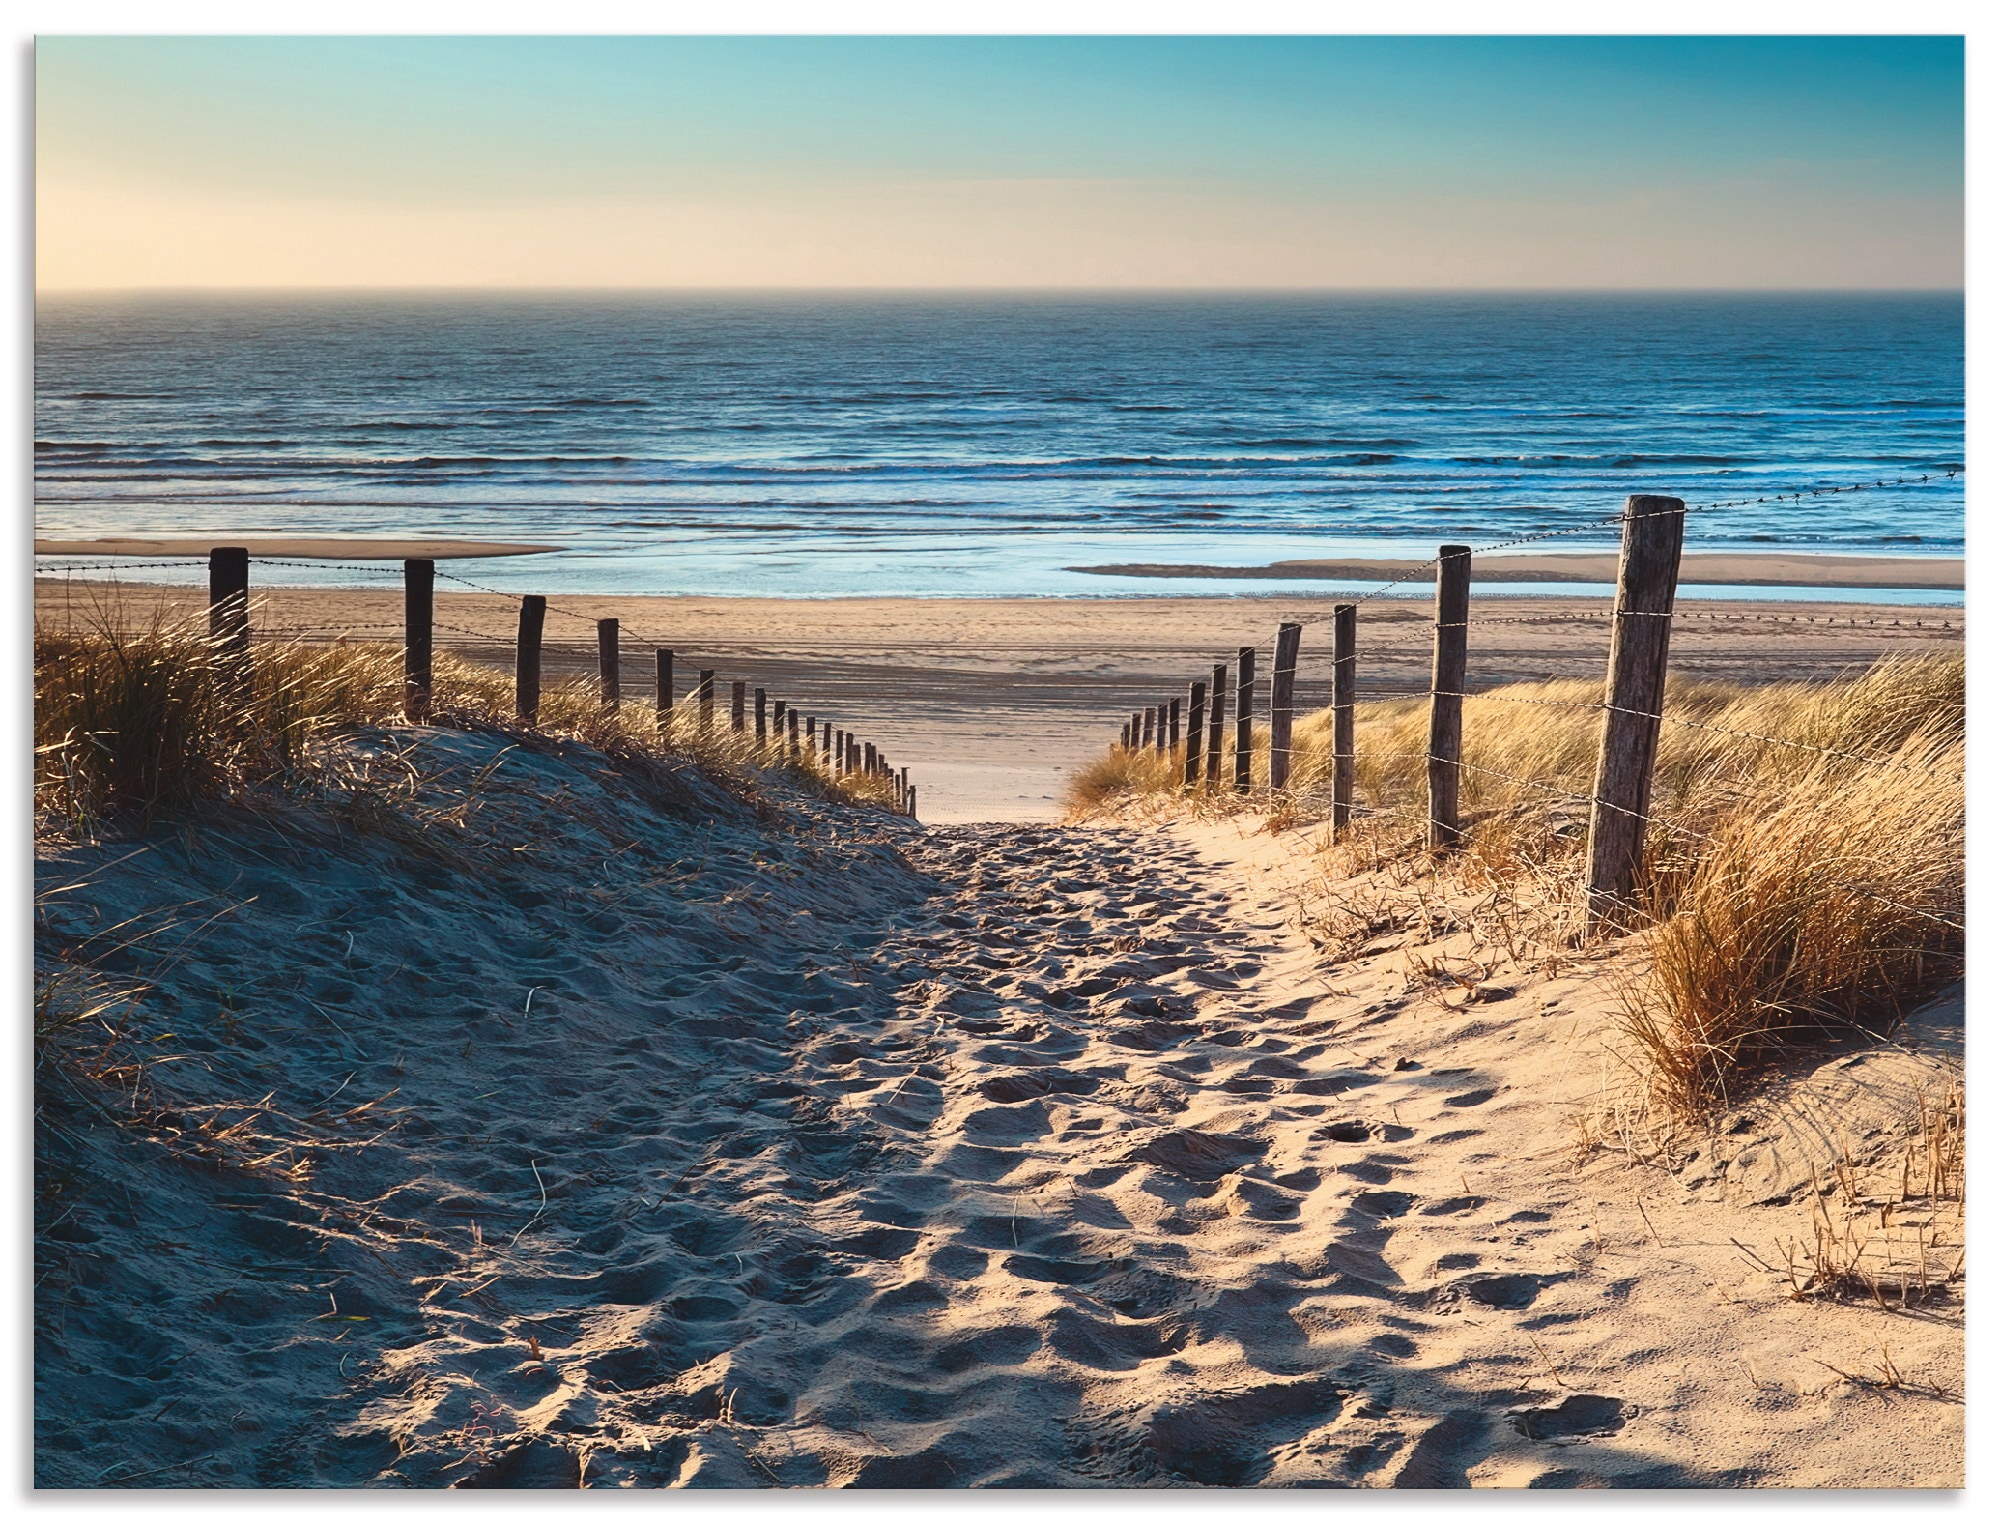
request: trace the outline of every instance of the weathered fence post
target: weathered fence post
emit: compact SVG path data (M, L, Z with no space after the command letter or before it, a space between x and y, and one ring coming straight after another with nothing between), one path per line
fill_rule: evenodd
M863 770L865 774L874 774L877 770L877 751L874 743L864 743Z
M1358 604L1339 604L1333 609L1333 681L1331 747L1332 791L1332 824L1335 829L1345 828L1352 820L1355 771L1354 726Z
M1156 711L1158 716L1154 740L1156 752L1164 756L1170 748L1169 731L1170 709L1177 714L1178 700L1171 704L1160 704Z
M1168 706L1168 727L1167 748L1170 752L1179 750L1181 738L1181 700L1177 697L1170 700Z
M1465 679L1471 549L1461 545L1440 546L1437 572L1433 670L1428 759L1430 846L1441 849L1456 844L1461 836L1459 806L1462 735L1462 697Z
M917 819L917 788L913 786L908 789L906 804L908 817L912 819Z
M1235 748L1233 778L1234 791L1248 792L1251 781L1255 647L1240 647L1238 656Z
M799 759L801 752L800 728L797 708L791 708L786 712L788 756L795 762Z
M656 725L662 736L670 733L674 695L673 655L671 649L655 648L655 695Z
M746 682L740 680L731 682L731 729L733 733L743 733L746 728L746 704L747 686Z
M406 720L412 723L423 723L430 715L433 693L432 670L435 561L428 559L406 559L404 563L405 599L405 666L403 707ZM247 610L244 629L247 650Z
M710 669L699 670L697 684L698 720L700 729L706 734L713 726L714 694L714 671Z
M541 653L547 601L545 596L529 595L522 598L518 617L515 668L516 703L517 716L526 724L533 725L537 719L541 689Z
M789 709L785 700L772 700L771 727L773 741L782 746L786 733L786 722Z
M1188 707L1188 726L1185 752L1184 785L1192 789L1198 781L1202 749L1207 688L1205 683L1196 680L1190 684Z
M1212 671L1212 684L1209 706L1209 720L1205 780L1206 786L1213 790L1219 782L1224 718L1228 695L1229 670L1226 664L1217 664Z
M247 658L249 651L248 585L249 555L246 547L216 547L209 554L209 597L210 637L219 652L238 658Z
M1141 739L1141 748L1152 749L1158 716L1157 707L1149 706L1144 711L1143 733Z
M608 714L617 712L621 701L619 631L619 622L615 617L596 620L601 709Z
M754 724L755 742L760 755L767 745L768 737L767 692L760 687L754 690Z
M1626 503L1605 697L1606 709L1588 840L1587 916L1594 927L1629 922L1642 871L1652 775L1664 702L1672 616L1684 530L1685 504L1680 498L1632 494Z
M1303 626L1294 622L1282 622L1275 637L1270 693L1270 787L1275 792L1284 790L1288 784L1291 761L1294 689Z

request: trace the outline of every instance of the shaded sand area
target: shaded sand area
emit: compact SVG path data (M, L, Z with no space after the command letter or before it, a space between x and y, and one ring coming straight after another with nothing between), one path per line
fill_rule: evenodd
M1934 1205L1875 1199L1906 1156L1915 1099L1956 1082L1953 1018L1941 1007L1902 1045L1832 1050L1713 1136L1644 1147L1607 1107L1606 1015L1626 952L1514 963L1485 941L1475 912L1440 903L1433 930L1335 945L1329 908L1396 885L1312 880L1305 834L1246 836L1235 824L924 827L773 795L752 808L691 780L662 793L581 745L511 748L494 735L380 731L353 738L358 754L408 750L429 824L418 833L273 803L146 843L44 849L40 948L79 959L166 917L182 924L111 959L117 975L151 981L123 1046L65 1050L75 1088L44 1082L38 1344L41 1485L736 1486L1950 1486L1962 1473L1958 1303L1944 1273L1908 1307L1795 1302L1772 1271L1820 1209L1926 1239L1947 1260L1962 1240ZM1820 1192L1844 1155L1856 1204Z
M1064 773L1101 754L1129 712L1179 694L1245 643L1265 654L1281 619L1307 625L1300 701L1308 707L1327 702L1326 645L1332 599L1303 592L1227 598L987 599L810 599L614 596L552 598L546 630L551 674L581 677L596 672L594 619L619 617L627 653L622 679L629 696L650 698L653 646L674 648L683 691L701 666L858 729L911 769L928 821L1056 819ZM1676 671L1745 682L1824 677L1891 652L1954 649L1963 641L1963 611L1856 604L1686 601L1676 622L1672 657ZM1608 634L1603 600L1550 597L1478 600L1469 639L1472 687L1555 676L1602 675ZM396 591L272 588L257 591L258 627L305 638L400 639L401 597ZM1362 695L1423 690L1429 684L1430 609L1417 600L1365 604L1358 680ZM512 597L441 591L436 598L440 648L509 667L519 605ZM95 618L96 596L87 583L46 577L37 583L37 616L54 623ZM141 621L156 609L200 615L200 590L125 584L122 616Z

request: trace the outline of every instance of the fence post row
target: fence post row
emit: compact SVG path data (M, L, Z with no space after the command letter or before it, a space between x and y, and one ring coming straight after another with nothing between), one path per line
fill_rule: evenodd
M1234 791L1247 793L1251 784L1255 647L1239 647L1238 658L1235 749L1233 776Z
M1461 837L1459 802L1462 743L1462 700L1466 667L1466 638L1469 613L1470 547L1459 545L1440 546L1437 570L1433 669L1427 766L1429 789L1429 844L1439 850L1457 844Z
M1680 498L1637 494L1627 497L1605 691L1606 708L1588 839L1587 908L1592 926L1620 925L1630 919L1643 863L1651 781L1664 702L1672 616L1684 530L1685 504Z
M607 714L616 713L621 703L620 669L619 622L616 618L602 618L596 621L601 709Z
M1355 764L1354 739L1354 718L1356 671L1357 604L1340 604L1333 610L1333 673L1331 750L1332 764L1332 825L1336 830L1345 826L1352 820Z
M1299 623L1281 622L1275 637L1270 695L1270 788L1281 792L1287 785L1290 771L1294 690L1302 630Z
M1184 785L1191 789L1198 782L1201 757L1207 688L1203 682L1195 681L1190 684L1184 775Z
M404 563L405 595L405 647L404 714L409 723L423 723L429 718L432 699L433 614L435 563L432 559L406 559ZM247 614L244 628L247 641Z

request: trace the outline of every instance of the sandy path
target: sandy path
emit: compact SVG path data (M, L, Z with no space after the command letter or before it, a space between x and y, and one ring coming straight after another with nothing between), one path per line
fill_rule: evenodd
M1488 981L1474 1011L1411 978L1410 947L1386 948L1331 970L1294 927L1301 842L1213 826L941 826L804 810L783 818L670 798L649 824L626 783L586 753L505 753L493 737L433 733L424 743L463 774L494 764L483 809L498 851L459 870L375 836L326 838L302 818L245 823L198 855L173 839L46 912L57 934L120 923L146 903L256 896L159 974L164 1014L199 1060L170 1069L150 1125L183 1162L164 1166L130 1136L64 1165L115 1177L143 1164L146 1191L74 1203L51 1230L73 1254L48 1272L39 1372L57 1394L42 1443L44 1482L309 1485L1938 1485L1957 1478L1959 1407L1842 1384L1813 1361L1852 1371L1884 1340L1913 1377L1954 1379L1954 1323L1783 1302L1726 1243L1749 1228L1676 1179L1643 1219L1631 1170L1575 1170L1567 1119L1593 1086L1606 992L1597 963L1542 981ZM213 1128L248 1112L254 1165L229 1154ZM112 856L59 859L60 877Z
M623 620L628 694L651 693L651 647L671 646L683 673L710 666L722 681L741 679L864 734L913 770L927 821L1055 820L1063 775L1101 754L1132 710L1186 694L1188 683L1247 643L1267 658L1277 623L1291 619L1307 625L1301 703L1325 703L1330 678L1311 664L1324 657L1331 599L1321 595L1282 594L1233 598L1005 599L556 597L546 629L551 673L581 677L595 672L594 617ZM1825 677L1888 653L1960 649L1963 609L1899 609L1857 604L1688 602L1675 626L1675 670L1740 682ZM1554 676L1602 676L1607 638L1602 601L1554 598L1478 600L1470 642L1473 687ZM276 588L259 590L256 623L279 632L348 630L354 640L400 638L401 600L394 591ZM1427 687L1431 640L1428 610L1414 602L1371 603L1362 620L1359 684L1364 696ZM453 591L438 595L439 645L465 657L507 665L518 607L513 599ZM47 577L37 584L37 616L58 624L94 617L91 589ZM156 605L186 613L202 609L197 589L131 586L124 590L128 617L144 617Z

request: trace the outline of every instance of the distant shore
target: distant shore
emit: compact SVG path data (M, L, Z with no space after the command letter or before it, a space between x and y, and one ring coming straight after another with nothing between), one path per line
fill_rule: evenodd
M567 548L553 545L462 540L401 539L354 536L277 537L221 534L200 537L147 538L122 536L87 539L36 539L33 551L38 555L135 557L204 556L217 547L245 548L252 556L301 559L469 559L549 553Z
M1682 557L1680 580L1682 586L1795 587L1901 590L1964 589L1963 557L1868 556L1833 553L1731 553L1693 553ZM1092 575L1174 579L1305 580L1364 581L1391 578L1421 569L1427 562L1371 558L1356 560L1286 560L1255 567L1194 564L1130 563L1065 567L1070 571ZM1611 553L1535 553L1474 557L1471 580L1490 583L1600 584L1616 580L1617 556Z

